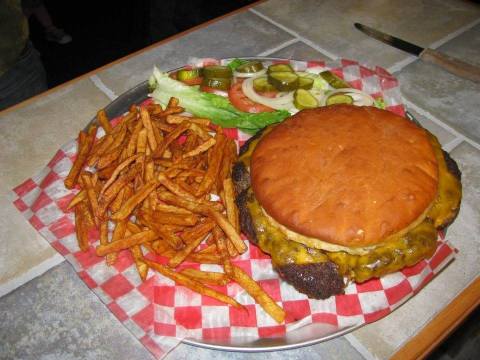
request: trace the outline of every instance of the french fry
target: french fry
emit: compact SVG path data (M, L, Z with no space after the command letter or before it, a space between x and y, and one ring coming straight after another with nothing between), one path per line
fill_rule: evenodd
M100 245L96 248L96 252L97 256L104 256L110 253L115 252L132 247L132 246L141 244L145 242L150 242L158 238L158 235L152 230L146 230L141 232L105 245Z
M209 139L194 149L184 154L183 153L183 158L192 157L197 155L206 151L214 145L216 141L214 138L211 138Z
M153 158L161 158L165 150L167 150L168 146L181 135L189 128L189 125L185 122L186 123L182 123L178 126L164 138L164 141L160 144L157 147L152 155Z
M68 203L67 209L70 209L74 207L79 203L87 199L87 195L85 190L82 190L76 194L72 199L69 204Z
M207 204L204 202L195 201L191 201L180 196L175 195L169 192L157 192L157 196L159 200L163 201L168 204L180 207L188 210L192 212L204 215L208 215L211 209L218 211L223 211L223 207L220 203L216 202L210 202Z
M89 210L84 208L87 206L85 202L81 202L75 206L75 222L76 234L79 247L81 251L87 251L89 247L88 229L85 223L85 219L84 217L85 211Z
M166 118L166 122L170 124L179 124L185 121L188 122L194 123L198 125L203 125L201 126L207 127L212 123L209 119L194 117L179 115L168 115Z
M157 223L162 224L166 224L188 226L192 226L196 225L199 221L199 216L194 214L177 214L165 212L158 210L153 211L149 211L151 219Z
M139 245L135 245L130 248L130 251L134 259L136 266L138 272L142 281L145 281L147 277L149 268L147 264L143 261L144 259L142 251L140 246Z
M231 178L228 178L223 181L224 198L227 215L228 220L234 227L237 233L241 232L240 231L239 216L239 212L235 200L234 186Z
M221 214L217 211L213 210L210 210L209 214L215 221L225 233L227 237L231 240L237 251L241 254L246 251L247 247L243 241L240 236L236 231L232 224L230 224L226 218Z
M96 126L91 126L86 135L84 132L80 132L78 140L78 149L77 156L64 182L66 188L71 189L75 186L78 180L80 173L84 166L94 142L97 130Z
M146 108L140 108L140 115L143 125L147 132L148 143L150 147L150 148L153 152L157 147L157 142L153 129L152 120L151 122L150 116Z
M101 196L111 184L117 179L118 175L134 161L142 155L140 154L136 154L138 155L133 155L130 157L126 159L116 167L112 174L106 183L105 183L100 192Z
M97 226L99 225L99 221L97 216L96 215L98 212L99 206L96 192L92 183L92 180L88 174L82 174L81 176L83 184L84 184L87 195L87 197L90 207L91 212L94 216L94 221Z
M111 241L112 243L117 241L125 237L127 226L127 221L120 221L118 222L117 222L113 232ZM114 265L118 256L118 252L114 251L106 255L106 262L108 266Z
M107 134L112 132L112 127L110 123L106 113L104 109L102 109L97 112L97 120L99 123L103 128Z
M204 239L205 235L201 235L203 236L198 236L197 238L190 242L188 242L186 246L175 254L172 258L170 258L168 265L173 268L174 268L181 264L194 249L197 248Z
M201 184L198 190L195 195L198 196L208 193L215 184L220 166L222 160L225 141L225 137L219 133L216 138L216 142L212 150L211 160L209 160L209 166Z
M146 184L140 189L123 204L120 210L111 216L111 219L115 221L123 220L130 216L133 210L145 199L146 199L149 194L158 186L158 182L153 181Z
M158 180L162 185L173 193L187 200L195 202L198 201L196 197L190 193L181 188L179 185L173 182L169 179L166 177L164 173L162 173L158 176Z
M247 274L243 270L238 267L233 265L233 271L231 275L233 280L238 283L241 287L245 289L250 296L252 296L271 317L280 324L285 321L285 311L264 291L260 285L256 282Z
M222 273L216 272L201 271L196 269L190 268L185 268L180 273L200 282L209 285L217 285L222 286L226 285L230 282L230 278L226 274Z
M216 299L220 301L231 305L237 308L243 308L237 301L232 298L217 291L207 287L197 281L192 279L184 274L178 273L166 266L158 263L147 260L145 260L148 266L157 271L163 275L171 279L177 283L203 295L211 297Z

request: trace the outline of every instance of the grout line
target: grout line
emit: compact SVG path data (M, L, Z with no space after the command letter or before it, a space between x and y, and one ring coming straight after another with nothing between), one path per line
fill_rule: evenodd
M258 54L258 56L267 56L290 45L295 43L299 42L299 39L295 38L289 40L278 46L270 49Z
M256 10L250 7L249 11L255 14L263 19L267 21L298 39L298 40L303 42L309 46L320 52L328 57L333 60L338 59L338 56L319 46L315 43L307 39L300 35L296 32L288 28Z
M410 55L406 58L397 62L391 66L387 68L387 71L393 74L399 71L408 65L418 60L418 57L417 57L413 55Z
M443 146L443 148L446 152L450 152L459 145L463 142L463 139L459 137L457 137L455 138Z
M429 46L430 48L435 49L439 47L449 41L455 38L478 24L480 24L480 19L477 19L471 23L466 25L447 35L443 38L437 41L436 41Z
M101 79L96 75L92 75L91 77L90 75L90 79L98 89L104 93L111 101L115 100L118 96L109 88L105 85Z
M349 334L344 335L344 337L350 344L356 350L367 360L375 360L378 358L370 352L353 334L349 333Z
M43 274L55 266L65 261L65 258L55 251L54 255L48 259L35 266L31 268L27 271L19 276L13 278L0 286L0 298L21 286Z
M480 19L477 19L472 22L454 31L442 38L430 44L427 48L435 49L441 46L449 41L453 39L477 25L480 24ZM418 57L411 55L404 59L399 61L386 69L392 74L400 70L406 66L419 59Z
M427 118L449 132L454 135L458 138L468 143L480 151L480 145L471 139L463 135L453 128L445 123L438 119L433 115L429 112L421 108L415 104L405 98L403 100L405 105L409 108L414 110L414 111Z

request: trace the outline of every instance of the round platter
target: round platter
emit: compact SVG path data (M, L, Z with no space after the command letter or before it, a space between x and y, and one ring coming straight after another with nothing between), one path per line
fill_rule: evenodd
M217 339L213 340L186 338L182 340L184 343L210 349L231 351L250 352L256 352L273 351L291 349L314 344L332 339L350 332L364 325L364 323L341 327L324 323L312 323L307 325L299 327L281 336L264 338L246 337L238 337L222 340ZM109 118L114 118L127 112L131 104L139 104L148 98L148 81L144 81L120 95L120 96L104 108ZM264 57L239 57L242 59L257 59L263 61L282 61L286 59ZM415 122L417 122L408 112L406 117ZM181 67L169 71L171 72L175 71L181 68ZM224 59L221 61L227 61L230 59ZM96 121L94 117L91 122Z

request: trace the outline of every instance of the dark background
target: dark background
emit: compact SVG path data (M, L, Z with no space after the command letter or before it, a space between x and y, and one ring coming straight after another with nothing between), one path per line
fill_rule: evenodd
M254 2L250 0L221 1L217 0L127 0L123 1L105 0L62 1L58 0L43 0L52 18L54 25L65 30L74 39L71 43L62 45L45 40L43 29L33 15L29 20L32 41L41 54L46 71L49 88L55 86L163 39Z

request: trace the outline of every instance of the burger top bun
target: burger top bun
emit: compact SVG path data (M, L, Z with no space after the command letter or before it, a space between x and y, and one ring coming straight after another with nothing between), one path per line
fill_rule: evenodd
M413 223L422 220L436 196L438 184L438 165L432 146L425 131L408 120L391 112L370 107L359 107L347 105L335 105L314 109L301 111L275 127L260 140L253 153L251 160L251 174L252 186L255 196L267 214L290 231L326 242L349 247L363 247L379 244L387 237L403 230Z

